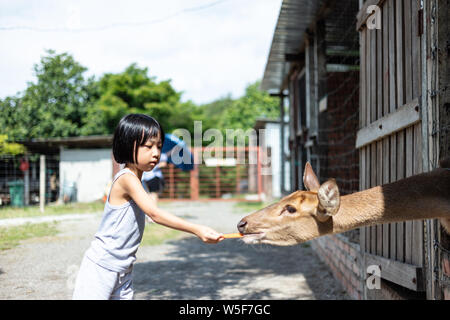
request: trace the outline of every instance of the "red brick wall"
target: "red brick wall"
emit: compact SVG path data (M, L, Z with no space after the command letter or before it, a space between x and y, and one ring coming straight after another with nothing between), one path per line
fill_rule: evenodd
M331 271L335 278L339 281L350 297L357 300L361 300L364 296L363 291L364 282L362 268L362 258L359 249L359 245L348 241L346 237L339 235L335 235L325 236L311 241L311 246L320 259L329 266Z

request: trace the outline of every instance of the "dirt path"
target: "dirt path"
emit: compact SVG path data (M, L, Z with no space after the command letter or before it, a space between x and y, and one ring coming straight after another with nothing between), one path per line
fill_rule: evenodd
M236 239L226 240L216 245L206 245L195 237L189 235L181 239L170 241L162 245L154 246L141 246L138 251L134 272L135 299L349 299L326 267L315 255L308 245L288 247L260 246L249 246ZM0 299L70 299L74 280L84 252L88 247L97 228L101 217L101 213L87 215L85 219L69 219L58 222L60 232L57 236L26 240L18 247L0 253ZM247 213L235 211L231 202L176 202L164 205L169 211L191 221L208 225L221 232L235 232L237 222Z

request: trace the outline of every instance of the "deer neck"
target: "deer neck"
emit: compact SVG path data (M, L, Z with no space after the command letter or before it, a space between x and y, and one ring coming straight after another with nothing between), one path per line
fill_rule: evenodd
M378 224L412 220L416 220L440 218L450 218L450 171L443 169L438 169L432 172L410 177L394 183L384 185L341 197L340 209L332 219L332 233L339 233L356 228Z

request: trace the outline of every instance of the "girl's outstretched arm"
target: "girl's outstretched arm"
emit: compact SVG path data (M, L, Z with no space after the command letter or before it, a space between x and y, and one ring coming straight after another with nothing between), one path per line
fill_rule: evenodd
M138 178L130 174L125 174L117 181L123 189L146 214L155 222L162 225L178 230L191 233L197 236L203 241L207 243L216 243L221 241L224 239L222 235L209 227L189 222L170 213L157 207L143 187Z

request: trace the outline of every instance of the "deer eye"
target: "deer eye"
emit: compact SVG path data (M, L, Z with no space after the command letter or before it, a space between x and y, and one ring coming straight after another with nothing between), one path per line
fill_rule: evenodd
M285 207L285 211L286 210L290 213L295 213L297 210L294 206L288 205Z

